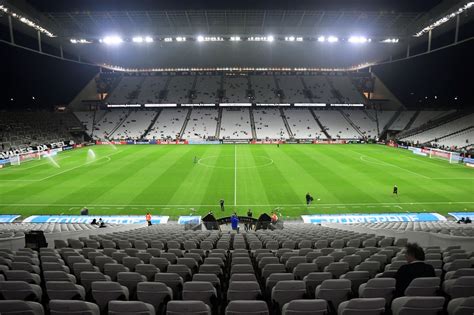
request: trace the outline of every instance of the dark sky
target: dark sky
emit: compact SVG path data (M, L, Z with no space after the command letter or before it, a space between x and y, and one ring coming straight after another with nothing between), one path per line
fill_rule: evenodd
M386 11L419 12L427 11L442 1L440 0L168 0L166 1L146 0L36 0L26 0L40 11L84 11L107 10L194 10L230 9L255 10L259 9L276 10L344 10L367 11Z

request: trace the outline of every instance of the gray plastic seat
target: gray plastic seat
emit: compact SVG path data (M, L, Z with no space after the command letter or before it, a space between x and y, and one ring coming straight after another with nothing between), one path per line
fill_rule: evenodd
M94 300L98 305L101 310L102 311L106 310L109 301L116 300L129 300L129 293L127 287L123 286L116 282L93 282L91 286L92 296Z
M348 301L345 301L340 304L338 308L338 315L380 315L384 314L386 301L382 298L356 298Z
M40 275L23 270L5 270L4 273L7 281L23 281L31 284L35 284L40 285L41 283L41 279Z
M182 278L178 274L174 273L158 273L156 274L155 275L155 282L159 282L163 283L172 289L174 298L177 299L181 296L181 292L183 285L184 282Z
M211 315L211 311L210 307L201 301L170 301L167 305L167 310L166 315Z
M153 305L157 314L161 314L163 309L167 302L173 299L173 291L167 286L163 283L157 282L142 282L137 284L137 300Z
M111 315L155 315L155 308L150 304L139 301L110 301L108 307L108 314Z
M111 279L109 276L105 275L100 272L82 272L81 275L80 281L82 286L83 286L87 293L91 291L91 286L93 282L100 281L111 281Z
M332 274L328 272L312 272L303 278L303 280L306 285L307 292L310 297L314 297L316 288L319 285L325 280L332 279Z
M124 286L128 288L129 292L129 297L134 298L136 294L136 290L138 283L147 281L146 277L138 273L134 272L119 272L117 275L117 282Z
M456 298L474 296L474 276L463 276L456 279L448 280L444 282L443 287L446 294L452 298Z
M300 280L283 280L276 283L276 284L272 289L271 298L273 303L278 306L281 311L283 305L293 300L301 299L305 298L306 294L306 287L304 281Z
M175 273L180 275L183 279L185 281L191 280L193 274L191 269L185 265L179 264L173 264L168 266L167 273Z
M43 315L44 311L43 307L40 303L28 301L16 300L8 300L4 301L0 301L0 314L5 315ZM100 314L95 314L98 315Z
M350 271L340 276L340 279L347 279L351 281L351 287L352 291L356 296L358 293L359 287L370 279L370 275L369 272L365 271Z
M400 297L393 300L391 308L393 315L438 315L442 312L445 299L444 297Z
M47 281L46 284L46 291L49 299L51 300L55 299L60 300L84 300L86 295L84 287L73 283L68 281Z
M254 300L258 299L261 295L261 291L258 282L252 281L235 281L229 284L227 293L227 297L228 301L239 300Z
M301 299L299 300L293 300L283 305L282 311L282 315L324 315L328 313L327 310L328 306L326 301L322 299L317 299L305 300Z
M31 284L21 281L5 281L0 283L0 293L4 300L21 300L30 301L41 302L42 296L42 290L40 286L35 284Z
M104 265L104 274L110 276L110 277L112 281L116 281L117 279L117 274L120 272L129 272L129 269L121 264L113 263L108 263Z
M263 301L240 300L230 301L226 308L225 315L269 315L268 305Z
M68 281L75 284L77 280L75 276L64 272L65 271L44 271L43 274L45 282L52 281Z
M88 302L75 300L52 300L49 302L50 314L53 315L75 314L80 315L100 315L100 309L96 304Z
M452 299L449 303L447 307L448 314L451 315L470 315L474 314L474 296L469 297Z
M182 296L183 300L197 300L202 301L211 307L216 306L217 298L217 292L214 286L210 282L196 281L188 281L190 282L185 282L183 287Z
M351 281L347 279L328 279L330 280L325 280L316 288L315 297L319 299L323 299L327 300L330 306L335 312L338 308L339 304L348 299L351 292Z
M147 279L147 281L153 281L156 273L160 272L160 271L155 265L149 264L137 264L135 267L135 272L136 272L146 277Z
M436 277L425 277L423 278L417 278L413 279L405 291L405 296L435 296L440 287L440 278Z
M333 278L338 278L342 275L349 271L349 264L345 262L334 262L332 263L331 263L327 266L324 269L325 272L330 272L333 276Z

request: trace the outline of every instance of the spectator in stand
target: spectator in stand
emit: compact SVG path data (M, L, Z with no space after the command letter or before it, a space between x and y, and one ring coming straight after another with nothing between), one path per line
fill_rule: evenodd
M246 223L245 226L245 230L247 231L252 229L252 223L250 222L248 223ZM253 214L251 209L248 209L247 216L248 218L252 218Z
M238 231L236 232L239 233L239 221L238 217L235 212L233 215L232 213L231 220L231 224L232 230Z
M151 214L148 212L147 211L146 217L146 221L148 226L151 226L152 224L151 220L152 220Z
M466 221L464 217L460 217L462 218L456 222L459 224L467 222Z
M396 283L395 297L399 297L403 296L406 289L409 285L413 279L423 277L435 277L435 271L432 265L424 263L425 258L425 254L422 248L418 244L414 243L408 243L406 246L406 250L405 257L408 263L408 264L400 267L395 275Z
M467 224L473 223L472 222L472 220L468 217L467 216L464 223Z
M271 222L272 224L276 224L278 220L278 216L277 216L276 212L272 212L271 218Z
M97 225L97 220L94 218L90 224L93 225Z

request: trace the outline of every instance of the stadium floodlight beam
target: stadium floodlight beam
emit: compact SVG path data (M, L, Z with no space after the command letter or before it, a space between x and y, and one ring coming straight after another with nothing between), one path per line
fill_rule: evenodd
M317 39L318 42L325 42L326 40L325 36L319 36Z
M363 36L350 36L348 40L348 42L358 44L363 44L369 42L371 40Z
M230 39L230 41L241 41L241 37L239 36L231 36Z
M398 43L399 41L399 39L397 38L388 38L381 41L383 43Z
M120 44L124 41L123 40L121 37L117 36L107 36L102 39L102 42L108 45L115 45Z
M456 11L444 16L431 24L425 27L419 31L413 36L415 37L419 37L437 27L445 23L454 18L465 11L473 7L474 7L474 1L472 1L467 3L458 9Z
M290 37L285 37L285 41L295 41L295 37L293 36L288 36Z
M176 41L179 42L185 42L186 41L186 37L178 36L177 38L176 36Z
M330 43L334 43L339 41L338 37L334 36L329 36L327 39L328 42Z
M85 39L77 39L74 38L70 39L70 41L72 44L88 44L93 42Z
M270 36L272 35L268 36L267 36L266 40L269 42L273 42L275 40L274 36Z
M145 38L145 42L148 43L152 43L154 41L152 37L150 36L146 36Z
M133 37L132 40L134 43L142 43L144 41L143 38L144 37L138 36L137 37Z
M197 37L197 41L199 42L203 42L204 40L204 36L201 36L201 35Z
M165 43L166 42L172 42L173 40L173 38L171 37L167 37L163 39Z

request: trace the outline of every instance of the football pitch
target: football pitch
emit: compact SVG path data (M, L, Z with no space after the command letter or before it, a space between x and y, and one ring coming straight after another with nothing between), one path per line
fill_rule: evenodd
M378 145L280 145L230 145L104 145L87 147L61 153L53 158L26 162L21 165L0 169L0 213L26 216L34 214L78 214L81 208L88 207L91 215L144 215L148 210L154 215L169 215L173 220L182 215L204 215L211 209L217 217L226 216L235 211L242 216L251 208L255 216L277 208L284 218L298 218L302 214L438 212L442 214L452 211L474 211L474 169L440 160L414 155L410 151ZM308 191L315 199L308 207L305 203L305 195ZM219 199L225 199L225 212L220 212ZM395 183L399 188L398 196L391 194Z

